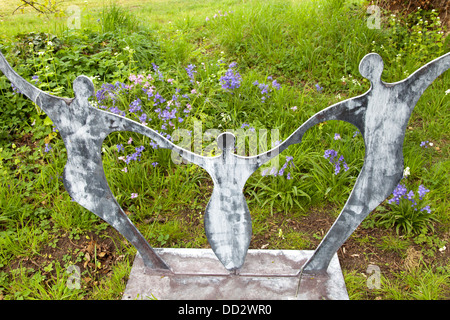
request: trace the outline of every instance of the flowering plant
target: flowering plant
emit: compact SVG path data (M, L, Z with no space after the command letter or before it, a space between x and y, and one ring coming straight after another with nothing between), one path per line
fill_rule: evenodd
M374 217L378 220L379 225L387 227L395 227L398 234L400 229L407 234L418 234L424 230L433 229L432 222L438 221L436 217L433 213L427 201L426 196L430 191L423 184L419 185L417 192L418 199L416 197L416 193L412 190L408 190L405 183L399 183L392 193L392 197L387 202L390 207L391 211L385 211L380 213L376 213Z

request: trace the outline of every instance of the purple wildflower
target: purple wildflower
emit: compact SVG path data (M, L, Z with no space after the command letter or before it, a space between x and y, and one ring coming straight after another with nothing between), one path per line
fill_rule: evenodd
M278 172L277 168L275 167L274 166L270 172L270 175L276 176Z
M101 86L100 90L98 90L96 94L96 98L99 103L103 102L105 100L111 100L115 105L116 99L116 88L113 84L105 83Z
M329 157L330 162L333 161L334 158L337 157L337 151L336 151L332 149L329 149L325 151L324 156L327 160Z
M322 87L317 83L315 86L317 91L320 93L322 92L323 88L324 87Z
M109 110L110 112L118 115L125 116L125 112L121 111L118 107L111 107Z
M117 144L118 153L119 152L124 151L124 149L123 144Z
M11 83L11 86L13 90L13 94L15 95L16 93L21 94L22 92L15 86L13 86L15 85Z
M261 91L261 95L262 93L263 95L269 92L269 85L265 84L259 84L259 86L258 86Z
M142 113L142 114L139 118L139 119L142 123L146 123L145 122L147 118L147 114L146 113Z
M194 83L194 73L197 73L197 71L193 69L197 68L196 67L196 66L192 64L189 64L185 69L187 73L191 83Z
M163 81L164 79L162 72L160 71L158 66L154 63L152 63L153 70L158 74L158 77L160 81Z
M281 88L281 84L278 83L277 80L273 80L272 83L272 87L273 87L277 90L279 90Z
M324 156L327 159L329 159L329 162L335 166L334 173L336 175L340 172L341 168L340 164L343 163L344 171L347 171L349 168L345 161L345 160L342 154L338 159L337 157L338 155L337 151L336 151L332 149L329 149L325 151Z
M394 188L393 194L393 198L392 198L387 202L390 204L395 201L398 206L401 198L406 195L407 191L407 189L404 185L400 184L399 183L395 189Z
M425 188L423 185L420 185L418 189L419 199L422 200L426 193L427 193L431 190Z
M46 153L51 152L49 151L53 148L47 143L45 144L45 148L44 152Z
M141 153L144 149L144 146L140 146L142 147L137 147L135 148L136 152L130 155L127 155L125 161L128 165L131 161L140 161L141 157Z
M142 105L142 103L140 99L138 97L137 99L133 101L130 105L129 112L134 113L138 111L142 111L141 107Z
M413 200L415 193L414 195L414 191L410 190L408 194L406 194L407 199L411 201L412 200Z
M160 103L164 103L166 100L157 92L155 96L154 97L154 104L155 106L159 104Z
M32 77L32 81L34 81L36 85L42 82L39 81L39 76L35 75L33 76Z
M157 143L152 140L150 142L150 146L154 149L158 149L159 147Z
M240 85L242 78L240 74L236 71L236 73L233 69L236 65L236 63L233 63L229 65L229 69L226 71L225 75L221 77L219 81L220 81L221 84L223 89L228 90L233 90L240 87Z

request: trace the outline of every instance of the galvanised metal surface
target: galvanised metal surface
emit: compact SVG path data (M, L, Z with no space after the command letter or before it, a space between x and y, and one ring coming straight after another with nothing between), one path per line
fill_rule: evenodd
M126 300L147 299L170 300L314 300L345 300L349 299L337 254L334 254L326 273L304 275L299 284L298 269L313 254L313 250L248 250L246 261L237 274L231 273L219 262L211 249L172 248L154 249L172 267L173 273L159 272L145 267L139 254L136 254L122 299Z
M76 96L72 99L61 98L43 92L19 76L0 52L0 69L21 92L39 106L50 118L59 131L66 147L68 159L63 174L65 187L72 199L104 220L116 229L137 248L146 266L155 269L170 270L169 266L162 260L128 218L114 197L108 185L103 169L101 154L101 147L106 135L116 131L131 131L147 136L156 142L159 147L174 150L183 158L205 169L215 182L213 192L205 212L205 231L210 244L216 256L229 271L237 271L244 263L251 237L251 217L243 192L246 181L259 167L293 144L300 143L305 132L314 125L329 120L341 120L354 124L360 131L365 141L365 155L364 164L351 193L339 216L310 259L299 268L299 273L325 271L335 253L367 215L389 196L402 178L403 168L402 150L406 126L416 103L427 87L440 75L450 67L450 52L436 59L421 68L404 80L396 83L386 83L380 80L384 65L382 59L376 52L366 55L361 61L359 68L361 75L371 81L371 88L364 94L333 105L317 113L304 123L282 143L265 153L250 157L233 154L235 138L231 133L224 133L218 136L218 145L223 151L220 155L209 157L201 156L179 147L152 129L124 117L94 108L88 103L88 98L94 94L94 85L87 76L78 76L72 85Z

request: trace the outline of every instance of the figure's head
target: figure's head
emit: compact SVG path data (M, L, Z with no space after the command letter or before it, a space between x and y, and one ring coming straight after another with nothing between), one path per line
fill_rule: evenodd
M221 134L217 137L217 141L219 149L224 150L229 150L233 151L234 150L235 142L235 137L232 133L228 132L226 132Z
M373 82L378 82L381 80L381 76L384 68L384 64L382 59L380 55L376 53L370 53L365 56L361 61L359 67L360 74L365 78Z
M73 85L73 89L75 94L75 98L87 99L95 93L95 89L93 83L89 77L81 75L83 76L79 76L74 80Z

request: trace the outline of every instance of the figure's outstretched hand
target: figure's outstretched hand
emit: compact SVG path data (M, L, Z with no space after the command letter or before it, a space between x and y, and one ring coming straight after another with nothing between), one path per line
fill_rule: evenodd
M65 101L66 103L70 103L71 99L62 98L51 95L39 89L27 81L22 77L16 73L16 72L9 64L3 55L0 50L0 69L4 74L17 89L28 98L35 103L46 113L51 110L46 110L46 106L49 100L54 104L60 101ZM45 99L47 103L43 103L44 99Z

